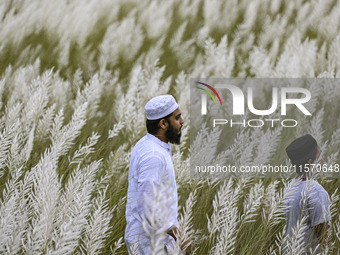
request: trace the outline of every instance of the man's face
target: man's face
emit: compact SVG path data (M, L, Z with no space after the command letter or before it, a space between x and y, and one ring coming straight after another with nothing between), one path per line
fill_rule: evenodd
M180 109L178 107L172 114L168 122L168 128L165 135L169 142L175 144L180 144L181 133L181 129L184 122L183 118L182 118Z

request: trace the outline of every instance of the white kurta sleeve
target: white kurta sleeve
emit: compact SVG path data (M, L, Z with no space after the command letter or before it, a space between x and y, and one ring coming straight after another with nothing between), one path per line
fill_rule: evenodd
M328 194L325 192L319 192L317 193L312 195L310 199L309 206L309 213L311 222L311 226L313 227L319 224L328 222L330 225L330 202Z
M140 218L148 221L150 226L151 221L153 226L157 225L161 228L167 229L176 223L171 221L171 217L168 210L170 201L167 201L168 197L165 193L166 186L164 185L164 181L166 177L166 164L164 159L160 155L153 154L141 160L140 164L140 168L138 170L138 182L137 180L138 188L138 202L137 208ZM153 216L152 220L148 219Z

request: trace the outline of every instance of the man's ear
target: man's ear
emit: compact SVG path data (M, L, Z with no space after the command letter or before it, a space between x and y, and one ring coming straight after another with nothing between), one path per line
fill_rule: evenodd
M159 124L162 129L166 129L168 124L166 120L165 119L161 119L159 123Z

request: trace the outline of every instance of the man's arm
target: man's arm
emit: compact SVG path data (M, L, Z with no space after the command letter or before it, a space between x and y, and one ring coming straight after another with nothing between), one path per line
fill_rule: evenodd
M172 213L170 206L174 201L169 197L169 193L178 191L171 189L168 185L163 183L164 178L164 170L165 166L161 156L153 154L143 158L142 163L139 169L137 185L138 185L137 204L136 210L141 220L146 220L147 226L151 224L155 227L166 229L170 228L172 225L176 225L178 221L174 221L173 217L171 217Z

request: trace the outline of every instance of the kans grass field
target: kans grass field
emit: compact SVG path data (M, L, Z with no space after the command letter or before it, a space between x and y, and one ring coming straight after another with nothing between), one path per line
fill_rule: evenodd
M128 254L124 241L126 196L128 181L128 164L134 144L146 133L144 105L153 96L168 93L174 95L180 106L185 121L181 145L172 147L177 179L180 209L179 218L185 232L194 238L197 254L300 254L301 231L297 231L293 244L286 247L282 204L285 186L290 179L240 179L191 179L189 170L190 154L189 86L191 77L311 77L340 78L340 2L335 0L204 0L141 1L137 0L2 0L0 6L0 254ZM324 149L326 162L339 162L340 132L340 89L323 84L313 90L318 95L314 105L313 118L304 122L302 127L289 131L270 133L278 145L269 148L271 152L261 159L256 149L268 130L255 133L252 129L234 136L235 162L244 158L266 163L287 161L282 149L295 137L307 131L315 136ZM340 254L339 179L319 179L330 195L332 213L331 240L324 254ZM249 138L254 149L251 154L242 157L243 149ZM216 155L209 153L209 161L215 160ZM207 141L203 139L198 146L205 147ZM217 141L219 137L215 135L208 142Z

